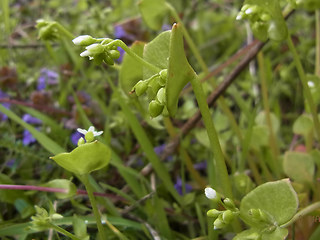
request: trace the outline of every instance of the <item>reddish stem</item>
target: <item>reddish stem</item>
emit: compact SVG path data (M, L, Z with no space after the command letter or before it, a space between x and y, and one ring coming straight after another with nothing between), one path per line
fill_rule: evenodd
M0 184L0 189L20 190L28 190L39 191L50 192L63 193L67 193L68 191L67 189L61 188L55 188L38 186L28 185L14 185L4 184ZM108 198L112 198L115 200L125 201L125 199L121 197L106 193L102 193L94 192L93 194L96 196L104 197ZM87 195L87 192L84 190L77 190L76 194L79 195Z

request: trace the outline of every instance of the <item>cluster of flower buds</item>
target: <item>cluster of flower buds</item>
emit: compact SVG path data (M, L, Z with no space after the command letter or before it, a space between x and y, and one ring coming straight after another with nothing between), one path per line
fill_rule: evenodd
M234 218L240 214L239 210L235 205L233 201L229 198L227 198L221 199L220 194L218 193L213 189L209 187L205 189L205 193L206 197L210 199L215 201L219 201L221 203L220 204L226 209L221 211L216 209L212 209L207 212L207 216L215 219L214 224L214 228L215 230L224 228L225 227L231 223Z
M54 220L63 218L63 216L59 214L55 213L53 213L49 214L46 209L36 206L35 205L36 215L31 217L32 220L30 228L34 230L39 231L47 230L50 226L49 224Z
M160 115L162 113L165 115L167 112L165 104L166 104L166 92L165 88L167 77L167 69L163 69L158 73L145 80L140 80L133 88L131 93L135 92L137 96L140 96L146 92L148 93L148 96L151 100L149 104L149 112L151 117L156 117Z
M88 35L82 35L72 40L75 45L84 46L86 50L81 53L80 56L83 57L89 57L90 60L94 60L95 63L100 64L104 62L109 65L114 65L114 60L119 58L121 53L117 50L118 46L116 44L112 44L115 40L108 38L94 38Z
M272 25L271 16L266 10L259 6L255 5L253 5L245 4L241 9L236 18L237 20L241 20L244 19L249 20L252 30L257 33L258 37L263 40L267 39L268 35L268 30Z
M56 27L56 22L43 20L44 19L40 19L38 20L37 21L36 28L39 29L39 33L38 35L39 39L48 40L54 40L58 38L58 30Z

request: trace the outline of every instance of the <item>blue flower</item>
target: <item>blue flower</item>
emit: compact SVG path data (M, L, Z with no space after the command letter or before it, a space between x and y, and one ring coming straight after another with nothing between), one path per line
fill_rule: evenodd
M54 85L58 83L58 77L59 77L58 73L55 72L51 70L44 68L42 69L41 70L40 75L38 79L37 91L38 89L39 91L45 89L47 84L50 85Z
M76 146L78 145L78 140L82 137L84 137L84 134L81 133L77 131L75 132L72 134L71 133L70 139L73 145Z
M197 163L193 165L196 170L205 170L207 167L207 161L203 161L198 163Z
M126 39L131 41L135 41L136 40L134 35L127 32L125 30L122 25L115 25L114 30L114 35L116 39L122 39L122 40Z
M42 124L42 121L39 119L34 117L29 114L24 114L22 118L24 122L25 121L26 123L33 124Z
M0 120L5 121L8 119L8 116L4 114L1 112L0 113ZM0 90L0 98L8 98L8 94L7 94L4 92ZM2 103L3 106L8 109L10 108L10 104L8 103Z
M177 192L181 195L183 195L183 185L182 180L178 177L174 186ZM184 185L185 189L185 193L188 193L192 191L192 186L189 184L185 183Z
M36 140L29 131L25 129L23 133L23 145L27 146L35 142L36 142Z

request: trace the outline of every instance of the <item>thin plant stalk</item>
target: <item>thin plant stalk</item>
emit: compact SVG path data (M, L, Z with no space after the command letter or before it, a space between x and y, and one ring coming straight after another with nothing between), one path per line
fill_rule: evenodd
M197 183L201 188L205 188L206 184L206 182L201 176L195 169L192 162L191 158L185 148L181 145L179 148L180 155L184 161L189 172L191 176ZM177 134L174 128L170 119L171 118L164 118L164 123L171 138L174 138Z
M48 223L48 228L49 226L52 230L53 229L58 232L72 239L73 240L81 240L81 239L62 228L54 224L50 223Z
M191 81L192 87L197 100L198 104L202 117L204 123L207 130L208 135L210 143L214 156L213 160L216 171L216 179L219 184L218 189L227 197L232 198L232 190L228 174L227 169L222 150L220 144L218 136L208 107L203 89L201 83L198 78L193 78Z
M304 216L305 216L318 209L320 209L320 202L316 202L312 204L301 210L292 217L291 220L284 224L279 227L284 228L285 228L289 226Z
M273 171L278 178L280 175L277 159L278 161L279 151L279 150L277 146L277 142L276 137L274 133L274 128L272 124L270 110L268 93L266 77L266 72L264 58L262 51L258 53L258 58L259 72L261 83L261 89L263 104L265 115L267 125L269 129L269 142L271 149L272 157L273 155L272 161Z
M307 79L298 54L294 45L291 38L290 34L289 33L287 40L288 45L291 52L292 52L294 61L300 78L303 88L305 97L309 107L313 120L317 137L320 139L320 123L317 114L316 106L312 97L311 92L309 88Z
M316 10L315 12L316 24L316 49L315 70L315 75L319 76L320 78L320 10Z
M99 212L97 207L97 203L95 198L93 194L93 189L90 183L89 178L89 174L84 174L86 175L78 176L78 177L84 185L87 191L88 195L93 211L96 222L98 229L100 240L107 239L102 224L101 220L101 216Z
M141 64L146 67L152 71L156 73L161 72L159 71L163 70L150 63L146 61L131 50L123 41L119 40L115 40L106 45L108 47L109 45L112 46L116 45L117 46L121 47L128 55L132 57L136 60Z

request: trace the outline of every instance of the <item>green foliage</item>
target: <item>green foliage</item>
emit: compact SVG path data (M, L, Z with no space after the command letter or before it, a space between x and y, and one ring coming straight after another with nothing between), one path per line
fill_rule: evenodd
M0 205L3 210L0 215L0 236L4 239L48 239L49 228L56 232L51 238L86 239L199 239L229 238L230 233L236 239L287 239L290 225L295 224L291 234L318 239L319 228L303 224L312 216L319 215L320 196L317 192L320 164L318 106L320 102L319 2L315 0L272 0L220 1L147 0L93 1L53 0L41 5L37 1L12 3L5 0L0 4L0 29L3 33L0 38L0 161ZM252 41L251 32L243 22L236 22L235 18L248 20L254 37L266 42L257 57L257 64L247 68L249 57L256 54L257 41ZM208 185L215 187L205 194L210 199L205 199L203 189ZM81 127L96 126L100 131L77 129ZM288 15L291 8L300 9ZM52 194L43 191L58 191ZM287 38L287 44L280 43ZM30 190L25 192L16 188ZM37 19L36 28L32 27Z
M284 171L286 174L288 176L293 180L299 183L302 183L307 184L311 186L313 182L314 174L315 170L315 166L314 162L312 158L309 154L305 153L295 152L286 152L284 157L283 166Z
M265 183L257 187L245 196L241 201L240 208L240 212L241 216L246 223L253 228L257 229L260 231L267 228L274 226L274 230L276 230L276 226L279 226L289 221L293 216L296 212L298 208L298 200L296 192L293 189L288 179ZM265 214L268 219L264 221L262 215L260 222L255 221L250 210L253 209L258 209L262 211L264 216Z

